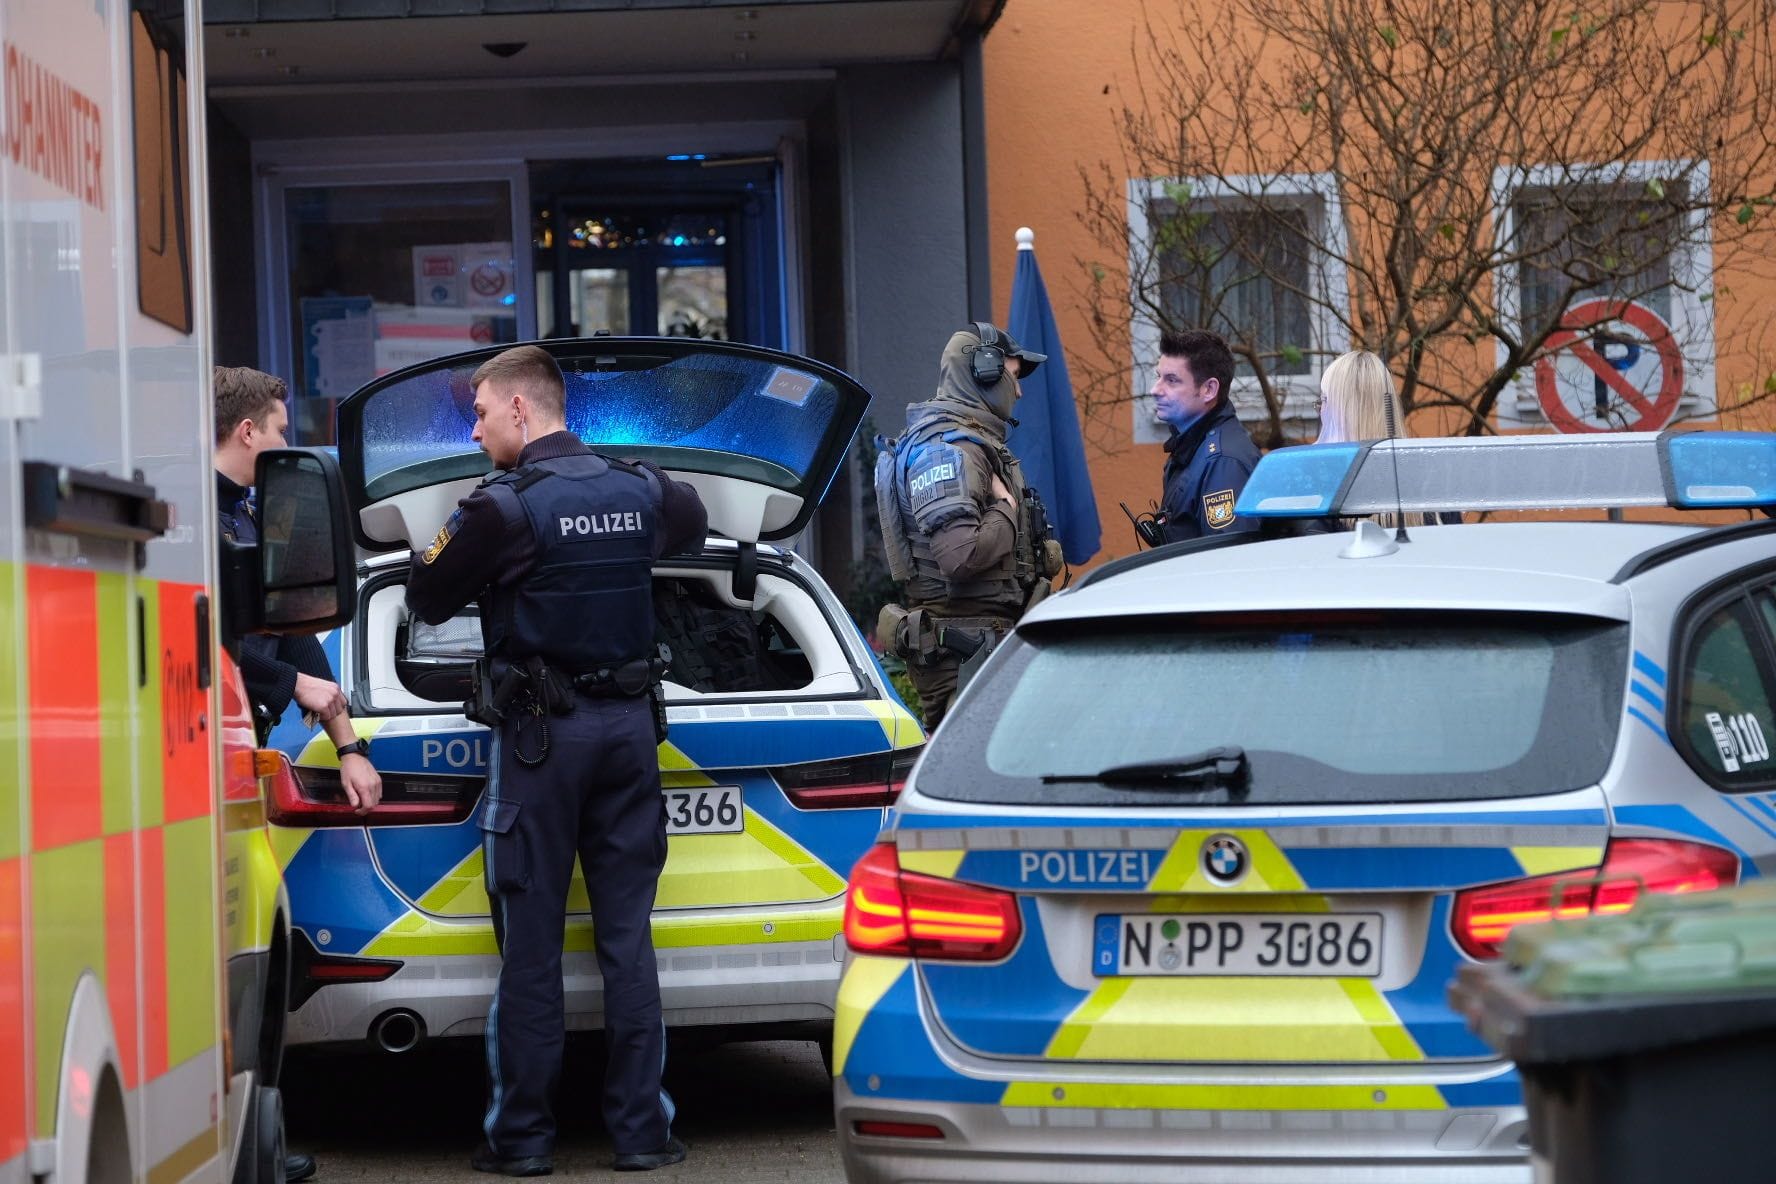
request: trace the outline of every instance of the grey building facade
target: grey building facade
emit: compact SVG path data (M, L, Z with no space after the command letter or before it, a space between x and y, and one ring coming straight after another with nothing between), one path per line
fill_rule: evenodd
M676 0L213 0L204 9L218 362L259 365L291 380L299 443L328 443L335 402L375 373L476 344L599 331L724 336L809 354L850 371L875 394L875 428L893 434L907 404L934 389L938 349L957 326L990 313L979 45L1004 0L758 0L742 5ZM841 589L866 544L857 466L836 485L805 546Z

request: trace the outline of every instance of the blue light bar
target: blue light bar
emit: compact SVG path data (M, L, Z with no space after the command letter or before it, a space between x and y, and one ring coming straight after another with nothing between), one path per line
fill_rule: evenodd
M1671 505L1681 508L1743 508L1776 504L1776 434L1749 432L1697 432L1667 436L1662 442L1669 477Z
M1332 514L1334 503L1366 446L1355 442L1282 448L1269 453L1259 463L1237 501L1235 514L1245 517L1285 518L1316 518Z
M1401 509L1418 512L1466 511L1470 512L1649 507L1708 509L1776 506L1776 434L1744 432L1670 432L1415 438L1281 448L1263 456L1238 500L1235 512L1246 518L1361 517Z

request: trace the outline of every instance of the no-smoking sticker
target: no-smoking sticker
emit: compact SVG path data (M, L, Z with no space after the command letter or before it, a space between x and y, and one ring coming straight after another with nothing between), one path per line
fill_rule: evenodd
M485 263L475 269L469 276L469 282L475 293L482 297L494 297L502 293L506 286L506 276L504 270L494 263Z
M1662 318L1642 304L1596 299L1572 306L1562 319L1561 328L1547 338L1544 355L1534 365L1538 401L1551 426L1563 433L1661 430L1674 416L1683 390L1683 364L1678 342Z

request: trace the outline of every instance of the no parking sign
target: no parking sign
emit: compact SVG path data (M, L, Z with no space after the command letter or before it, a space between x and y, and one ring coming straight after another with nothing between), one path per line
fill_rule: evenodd
M1561 327L1547 338L1544 355L1534 363L1538 402L1549 423L1560 433L1661 430L1674 416L1683 390L1683 364L1678 342L1662 318L1642 304L1598 299L1572 306L1562 319Z

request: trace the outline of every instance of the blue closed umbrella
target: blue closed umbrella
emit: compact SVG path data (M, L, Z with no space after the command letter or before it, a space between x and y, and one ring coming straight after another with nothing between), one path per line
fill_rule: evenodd
M1087 562L1101 547L1101 527L1087 463L1079 418L1053 313L1035 257L1032 231L1024 227L1018 230L1018 257L1008 320L1008 331L1019 345L1048 356L1032 376L1021 380L1022 396L1014 412L1020 423L1009 432L1008 443L1020 462L1027 482L1041 493L1054 533L1069 564Z

